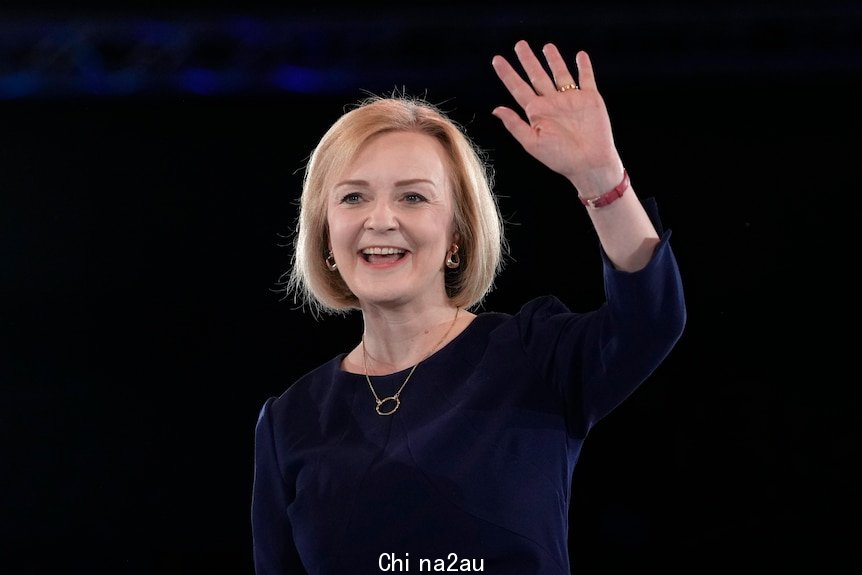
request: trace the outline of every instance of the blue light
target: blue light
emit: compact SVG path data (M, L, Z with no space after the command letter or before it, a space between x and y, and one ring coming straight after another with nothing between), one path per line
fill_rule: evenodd
M313 93L331 92L338 89L342 89L353 82L352 75L349 71L341 69L320 70L312 68L290 65L284 65L276 68L271 75L272 83L280 89L291 92L308 94Z
M183 89L189 92L201 95L208 95L219 91L223 83L220 79L218 73L208 69L197 67L184 70L179 74L178 83Z
M20 98L36 94L40 91L44 83L41 79L39 74L31 72L19 72L0 76L0 99L13 99Z

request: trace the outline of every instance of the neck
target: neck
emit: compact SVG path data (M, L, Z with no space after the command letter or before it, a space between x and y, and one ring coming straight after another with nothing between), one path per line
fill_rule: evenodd
M367 372L372 375L378 375L397 372L412 367L439 349L452 332L460 310L449 304L429 309L422 313L411 312L407 313L386 313L363 311L364 330L360 347L365 346L363 364L367 363Z

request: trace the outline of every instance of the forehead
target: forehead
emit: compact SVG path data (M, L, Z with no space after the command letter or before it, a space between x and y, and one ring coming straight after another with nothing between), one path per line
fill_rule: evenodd
M351 177L361 177L364 172L378 173L383 172L397 174L401 177L423 177L440 181L447 179L449 164L445 148L437 139L420 132L397 131L378 134L365 141L345 168L344 175Z

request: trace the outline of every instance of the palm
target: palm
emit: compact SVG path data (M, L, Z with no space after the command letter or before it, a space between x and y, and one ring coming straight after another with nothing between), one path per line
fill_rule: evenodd
M613 139L609 117L603 100L596 87L589 58L582 51L578 56L580 89L559 92L556 85L574 84L573 78L558 51L552 44L545 47L545 54L554 77L553 81L525 42L519 42L515 47L520 61L531 81L526 82L502 56L496 56L493 61L494 68L506 87L523 110L526 120L510 108L499 106L494 112L503 122L507 129L529 154L553 170L565 176L575 183L582 178L587 178L590 170L602 169L619 161Z

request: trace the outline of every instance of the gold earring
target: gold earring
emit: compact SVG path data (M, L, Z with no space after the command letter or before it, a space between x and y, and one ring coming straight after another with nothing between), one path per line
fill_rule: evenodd
M337 271L337 264L334 259L334 255L330 249L328 256L325 259L326 267L331 271Z
M445 263L446 267L450 269L455 269L459 267L460 263L460 256L458 255L459 247L458 245L453 243L451 248L447 253L447 257Z

